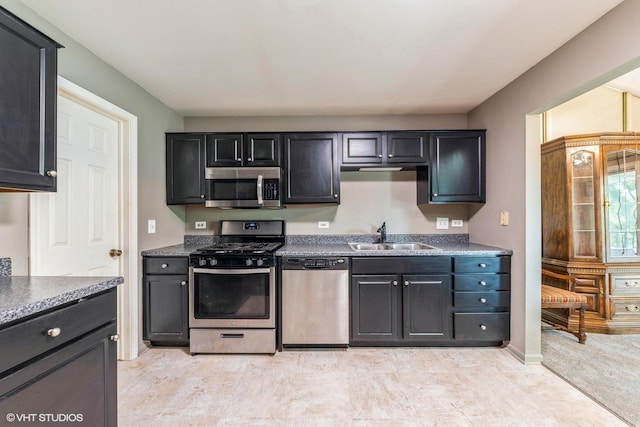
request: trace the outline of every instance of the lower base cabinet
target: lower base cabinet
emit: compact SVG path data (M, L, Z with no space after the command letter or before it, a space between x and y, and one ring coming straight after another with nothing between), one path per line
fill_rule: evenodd
M428 257L372 257L352 258L351 283L351 330L350 345L357 346L491 346L500 345L510 337L510 256L473 257L469 256L432 256Z
M13 424L26 425L66 425L117 426L117 378L116 291L114 289L96 299L88 299L55 312L0 330L0 342L4 351L6 342L14 343L13 348L0 356L0 411L2 417ZM47 337L37 325L58 325L62 333L56 337ZM80 325L75 315L83 312L94 313L84 316ZM105 304L113 312L104 319ZM90 329L88 333L76 334L79 328ZM57 338L65 339L61 344L57 344ZM103 324L97 329L92 328L98 324ZM16 337L21 337L20 343Z

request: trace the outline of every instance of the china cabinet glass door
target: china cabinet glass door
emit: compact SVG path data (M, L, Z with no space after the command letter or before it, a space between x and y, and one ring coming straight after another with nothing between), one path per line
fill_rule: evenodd
M606 147L604 151L605 195L605 232L606 252L608 261L614 261L637 260L639 253L639 241L640 225L638 215L638 190L640 186L640 150L635 147Z
M571 173L571 199L573 234L573 257L596 257L596 217L595 194L595 171L594 161L595 157L593 153L588 151L579 151L571 155L570 161Z

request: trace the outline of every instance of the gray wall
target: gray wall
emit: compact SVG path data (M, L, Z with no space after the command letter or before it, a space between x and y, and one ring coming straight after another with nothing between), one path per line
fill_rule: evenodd
M640 8L640 0L627 0L470 113L469 127L484 127L488 129L487 170L488 204L470 219L470 239L513 249L512 280L512 338L510 349L525 361L534 363L540 360L540 263L541 259L540 224L540 172L539 123L534 116L527 119L527 115L540 112L574 97L640 65L640 43L640 28L637 24ZM501 210L511 211L511 224L507 227L498 226L498 215Z
M181 241L184 231L184 208L172 210L165 205L164 172L165 158L164 131L183 131L183 118L130 80L21 3L15 0L0 0L2 6L65 46L59 53L59 75L105 99L136 116L138 120L138 207L140 232L138 242L140 251ZM17 275L28 275L28 195L24 193L0 193L0 256L12 258L13 273ZM146 235L146 221L149 217L157 220L158 234Z

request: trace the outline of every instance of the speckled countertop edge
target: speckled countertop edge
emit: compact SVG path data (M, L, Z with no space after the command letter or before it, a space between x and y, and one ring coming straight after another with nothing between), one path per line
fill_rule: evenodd
M71 277L67 276L45 277L11 276L13 277L0 277L0 327L64 304L105 291L125 282L123 277Z
M9 258L0 258L0 277L4 277L11 276L11 259Z
M277 256L413 256L462 255L494 256L499 255L512 255L512 250L469 242L469 234L406 234L388 235L386 240L396 242L421 242L437 247L433 250L393 251L355 251L348 246L348 242L356 242L367 243L376 241L378 235L290 235L286 236L286 244L276 252ZM141 256L188 256L197 249L211 244L215 241L215 236L192 236L186 235L183 243L165 247L142 251Z

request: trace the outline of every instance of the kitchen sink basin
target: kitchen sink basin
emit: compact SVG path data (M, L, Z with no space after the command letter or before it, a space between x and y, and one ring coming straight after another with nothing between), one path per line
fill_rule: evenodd
M395 250L399 251L408 250L432 250L436 248L427 244L416 242L408 242L406 243L349 243L349 246L355 251L369 251L373 250L380 251L391 251Z

